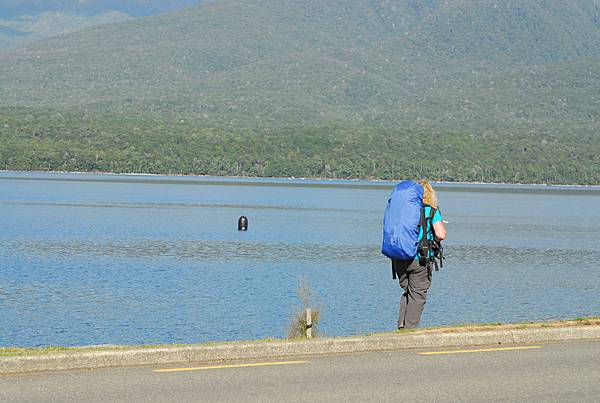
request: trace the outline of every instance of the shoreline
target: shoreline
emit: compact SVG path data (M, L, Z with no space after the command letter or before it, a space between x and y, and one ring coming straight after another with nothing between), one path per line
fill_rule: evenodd
M0 348L0 375L45 372L160 365L202 363L211 364L235 361L266 359L275 360L293 357L385 351L416 350L427 348L463 348L468 346L507 345L548 342L563 342L581 340L600 341L600 317L559 321L501 324L477 324L448 327L428 328L364 335L326 338L300 339L283 339L231 342L218 342L183 345L100 346L66 348L52 347L36 349Z
M171 178L208 179L233 181L257 181L261 180L311 182L348 182L348 184L363 182L386 185L391 187L396 183L405 179L384 180L380 179L358 178L327 178L297 177L225 176L196 174L146 173L138 173L132 172L122 173L103 171L54 171L32 170L4 170L0 169L0 174L27 174L70 175L111 176L154 178L164 177ZM511 187L527 189L528 188L537 190L554 189L600 190L600 183L592 185L588 184L560 184L538 183L506 182L487 182L475 181L471 182L461 181L438 181L432 180L433 185L446 186L470 186Z

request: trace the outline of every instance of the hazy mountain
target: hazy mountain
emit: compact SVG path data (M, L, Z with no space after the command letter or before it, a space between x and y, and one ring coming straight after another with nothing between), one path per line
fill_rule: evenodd
M65 0L44 1L38 0L5 0L0 3L0 48L21 46L36 40L71 32L75 32L84 28L114 22L121 22L135 17L167 12L202 3L208 0L173 0L169 1L159 0Z
M177 13L151 17L68 35L0 55L1 103L13 105L68 107L101 103L121 111L123 102L131 112L173 112L225 121L242 126L255 123L278 124L331 121L418 126L492 128L526 125L530 130L567 121L578 126L598 123L597 93L598 79L600 48L600 3L595 0L466 1L286 0L226 0ZM565 105L552 97L560 90L569 98ZM580 114L589 112L593 121L580 121Z
M4 48L20 46L38 40L58 35L75 32L88 27L114 22L119 22L126 21L133 18L127 14L114 11L110 11L104 13L91 16L85 16L56 12L47 12L34 16L24 16L16 17L10 20L0 20L0 48Z
M554 135L565 138L582 134L590 142L600 130L600 0L222 0L183 11L91 28L72 35L65 35L0 53L0 106L27 107L30 113L47 108L99 116L194 122L195 127L264 128L331 127L413 129L423 132L467 133L489 136L525 136Z
M176 10L181 8L199 4L203 0L50 0L3 0L0 4L0 18L11 18L21 16L34 16L46 12L56 12L83 15L92 15L105 13L111 11L117 11L134 16L148 15Z

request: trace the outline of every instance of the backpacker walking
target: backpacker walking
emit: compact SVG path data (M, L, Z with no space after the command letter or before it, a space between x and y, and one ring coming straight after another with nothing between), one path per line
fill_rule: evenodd
M432 265L437 268L438 260L442 265L441 242L446 236L446 231L438 206L436 194L430 183L425 180L414 181L408 180L396 185L389 199L384 218L384 231L382 249L382 253L391 259L393 276L398 278L404 292L400 299L400 307L398 323L399 329L416 327L419 323L426 301L427 292L431 285L432 271Z

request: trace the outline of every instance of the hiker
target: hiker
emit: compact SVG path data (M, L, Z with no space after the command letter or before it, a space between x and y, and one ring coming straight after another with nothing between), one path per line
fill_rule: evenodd
M390 199L384 220L384 244L381 251L392 260L392 269L394 278L398 278L404 292L400 299L400 306L398 324L398 329L405 329L414 328L419 324L426 300L427 292L431 285L432 273L432 265L437 263L434 258L436 249L446 237L446 231L438 207L436 194L431 184L427 180L405 181L397 185Z

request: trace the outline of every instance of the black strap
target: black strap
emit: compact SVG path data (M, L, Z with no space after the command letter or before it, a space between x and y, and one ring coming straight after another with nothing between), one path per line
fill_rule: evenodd
M437 211L438 210L430 206L424 206L421 208L420 217L419 232L423 231L423 235L420 241L418 253L420 253L421 258L429 261L430 259L429 252L431 248L431 243L428 236L430 231L434 234L433 230L432 219ZM426 218L425 211L425 207L430 207L430 213Z
M423 234L425 239L427 236L429 231L431 231L433 235L434 234L432 221L437 211L438 210L430 206L424 206L421 210L421 224L420 224L424 230ZM429 215L425 218L425 207L430 207L430 211ZM427 225L429 222L429 226Z
M435 242L437 250L434 256L433 257L435 267L435 271L439 271L440 268L443 268L443 259L444 261L443 247L441 242L437 237L433 228L433 224L432 223L433 242ZM438 210L433 208L432 207L432 212L431 216L433 221L433 217ZM438 264L439 261L439 266Z
M437 211L437 209L433 207L430 206L430 212L429 219L432 220L435 215Z
M436 242L438 250L436 254L432 258L435 267L435 271L439 271L440 268L443 268L443 248L440 241L438 241L433 228L433 218L438 210L432 207L431 206L430 214L431 226L432 238L432 242ZM439 260L439 265L437 264Z
M420 229L424 229L423 230L424 237L426 234L427 224L426 220L425 211L425 207L422 207L420 212L420 216L419 231L420 233Z

